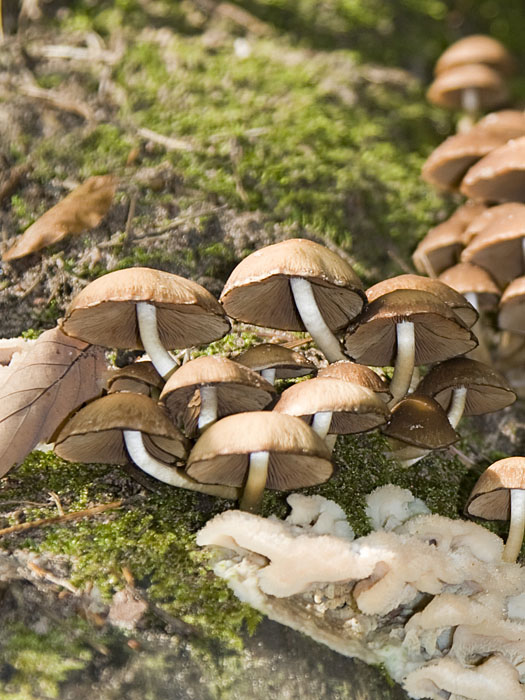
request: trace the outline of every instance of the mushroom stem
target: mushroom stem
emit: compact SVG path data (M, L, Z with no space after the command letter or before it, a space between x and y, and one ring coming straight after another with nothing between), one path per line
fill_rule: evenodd
M135 465L151 476L167 484L224 498L237 499L240 491L235 488L226 486L201 484L190 478L177 468L169 466L154 458L146 449L144 445L142 432L134 430L123 430L124 440L128 453Z
M218 396L217 387L213 386L201 386L199 389L200 394L201 406L197 426L201 432L217 420L218 404Z
M261 372L261 376L266 380L273 385L274 385L275 382L276 370L275 368L271 368L267 369L263 369Z
M454 389L450 406L447 415L450 424L455 430L463 414L466 402L467 392L467 387L461 386Z
M516 562L522 546L525 529L525 490L519 489L510 489L510 528L502 557L503 561L510 562Z
M331 453L333 452L337 439L337 433L334 433L326 435L325 439L324 439L327 446Z
M155 368L165 380L178 365L161 343L158 332L156 307L148 302L138 302L136 306L136 310L140 337L145 350L149 356Z
M302 321L305 327L328 360L330 362L347 359L341 349L340 343L326 323L320 312L315 299L312 286L309 281L303 278L291 277L289 281L294 301Z
M327 436L329 428L331 423L333 412L331 411L320 411L314 414L312 424L312 428L324 441Z
M476 87L465 88L465 89L461 91L461 105L464 111L471 115L475 115L480 109L480 98L479 91Z
M267 480L268 471L269 455L269 451L256 451L251 453L250 458L248 475L240 503L240 509L253 512L257 512L263 495Z
M414 368L415 358L415 334L414 323L409 321L401 321L396 324L397 348L397 352L394 371L389 387L392 397L389 406L395 405L399 400L405 396L409 388Z

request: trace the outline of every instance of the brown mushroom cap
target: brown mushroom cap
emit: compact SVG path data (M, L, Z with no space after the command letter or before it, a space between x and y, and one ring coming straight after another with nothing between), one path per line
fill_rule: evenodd
M369 303L388 293L398 290L416 290L432 294L454 311L464 324L470 327L478 320L478 313L465 297L443 281L414 274L404 274L386 279L370 287L366 292L367 298Z
M287 490L319 484L330 478L333 470L328 449L325 443L305 422L298 418L273 412L255 411L232 415L222 419L208 428L195 444L188 459L187 474L201 483L216 483L239 486L244 484L251 452L270 451L267 488Z
M160 392L164 385L164 382L151 361L139 361L113 371L110 375L107 381L108 389L108 393L113 393L121 391L130 391L133 393L138 393L150 395L152 388Z
M504 286L513 279L523 274L525 270L523 259L522 242L525 237L525 204L517 202L510 202L493 207L489 210L491 214L486 225L471 241L461 254L461 261L473 263L489 271L499 285Z
M310 422L316 412L333 412L332 418L328 432L334 434L349 434L371 430L385 423L389 415L389 411L384 401L371 390L358 384L331 378L317 378L298 383L287 388L281 395L273 410L277 412L300 417Z
M479 120L475 126L478 128L487 129L495 133L499 133L505 135L507 141L525 135L525 111L512 109L506 109L489 113Z
M342 360L331 364L318 371L318 378L331 378L358 384L378 394L382 400L388 401L391 397L387 382L368 366L350 361L346 361Z
M171 375L161 393L160 399L166 406L175 423L182 424L189 435L195 434L200 410L200 398L199 387L212 386L217 388L217 414L219 418L230 414L263 409L270 401L277 390L256 372L241 364L220 356L201 356L184 364Z
M451 109L460 109L462 105L462 93L468 89L477 89L482 109L492 109L505 103L508 98L507 86L500 73L486 65L478 63L469 63L471 64L457 66L438 74L426 93L429 101L439 106Z
M504 45L497 40L489 36L476 34L465 37L455 42L445 50L436 63L434 72L437 75L457 66L479 63L487 65L502 73L511 74L514 69L514 60Z
M174 461L173 457L184 458L187 452L187 441L177 428L171 422L166 411L150 398L141 394L126 393L109 394L91 402L77 412L65 425L56 438L55 451L62 459L87 463L98 463L125 464L130 461L125 447L123 435L123 430L135 430L143 433L145 445L152 455L160 459L167 455L172 457L163 461ZM162 448L160 455L155 446Z
M469 131L461 132L449 137L434 150L422 166L422 178L427 182L439 188L450 190L454 190L458 188L465 174L471 166L496 148L501 146L514 136L507 136L503 133L482 128L478 124L472 127Z
M155 269L137 267L114 271L95 280L88 285L74 298L66 311L61 329L68 335L105 347L143 349L139 334L135 306L137 302L148 302L156 307L160 340L165 347L171 349L203 344L219 338L229 331L230 325L219 302L203 287L182 277Z
M302 376L318 371L316 366L300 353L291 349L275 343L266 343L257 345L251 347L234 358L235 361L257 372L260 372L266 369L276 369L275 377L281 379Z
M434 449L445 447L457 441L459 436L449 423L446 413L438 402L428 396L420 395L413 395L403 399L396 404L392 410L390 421L382 430L384 434L399 441L419 448Z
M520 202L525 201L525 136L512 140L492 151L480 160L469 169L464 177L460 187L461 193L470 198L493 202L505 202L509 201Z
M494 310L497 306L501 293L499 288L489 272L483 268L471 263L463 263L457 264L445 271L440 275L439 280L463 295L472 293L476 294L479 308L485 310Z
M393 365L396 355L396 323L403 321L410 321L414 323L416 344L415 357L415 365L432 363L471 351L477 344L475 337L456 314L433 294L417 290L405 290L401 289L382 296L374 300L348 330L344 340L348 354L356 361L375 366Z
M228 315L236 320L277 329L301 331L305 329L294 303L288 279L292 277L303 277L312 284L316 301L326 323L331 330L336 331L344 328L362 309L365 297L360 280L348 263L330 249L307 239L289 239L254 252L240 262L230 275L221 294L221 300Z
M452 401L454 389L465 387L467 391L464 415L478 415L500 410L516 401L516 395L502 374L490 366L478 361L467 358L453 358L435 366L430 370L417 387L417 395L424 394L432 397L447 411Z
M525 457L508 457L495 462L482 473L475 485L469 497L465 510L468 515L490 520L508 520L510 516L510 489L525 489Z
M525 333L525 275L512 281L505 290L500 300L498 323L499 328L521 334Z

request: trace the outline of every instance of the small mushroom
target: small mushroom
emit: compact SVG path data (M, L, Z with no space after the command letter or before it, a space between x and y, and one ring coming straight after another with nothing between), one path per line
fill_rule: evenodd
M525 530L525 457L508 457L495 462L482 473L471 492L465 510L468 515L477 517L487 520L510 520L509 531L502 558L505 562L516 562L522 546Z
M500 300L498 319L498 325L502 330L511 332L514 334L525 334L525 316L524 312L525 302L525 276L521 276L513 280L505 290Z
M265 488L284 490L296 489L321 483L330 478L333 469L329 451L324 442L305 422L294 416L284 415L274 412L255 411L228 416L209 427L197 441L188 458L187 473L191 478L205 484L223 484L233 487L244 487L240 505L241 509L253 511L258 509Z
M391 396L387 381L375 371L366 365L356 363L348 360L333 363L319 370L318 374L318 378L332 378L357 384L369 389L378 395L383 401L388 402Z
M308 331L329 361L345 359L335 333L344 329L361 310L364 304L365 297L361 282L349 264L333 251L308 239L289 239L254 252L239 263L227 280L220 299L226 311L231 318L248 323L284 330Z
M151 361L139 361L118 369L111 373L107 381L108 389L108 393L127 391L134 393L144 394L157 400L163 387L164 382Z
M253 370L260 373L263 378L273 384L276 379L280 379L298 377L316 373L317 369L315 365L300 353L276 343L266 343L253 346L233 358L237 362L248 367Z
M201 356L186 363L170 376L163 389L160 399L166 406L175 423L183 425L187 435L194 436L222 417L230 414L262 409L269 404L275 393L274 387L256 372L240 364L221 356Z
M486 65L503 74L508 75L515 71L515 62L505 46L499 41L490 36L479 34L474 34L462 38L453 43L445 50L436 63L434 73L438 75L458 66L480 63Z
M467 197L488 202L525 202L525 136L510 141L491 152L472 166L465 175L460 186L460 192Z
M114 271L98 278L89 284L74 298L66 311L62 326L63 333L97 345L114 348L145 349L161 376L167 377L177 365L166 349L181 348L208 343L221 337L229 330L230 325L219 302L203 287L192 281L160 270L137 267Z
M126 464L130 459L145 472L164 483L225 498L237 498L237 490L226 487L204 486L189 478L182 470L156 458L152 453L160 448L162 457L181 460L186 456L188 444L185 438L171 422L165 410L145 395L124 392L106 395L89 403L77 412L64 426L56 438L55 451L62 459L87 463L97 463Z

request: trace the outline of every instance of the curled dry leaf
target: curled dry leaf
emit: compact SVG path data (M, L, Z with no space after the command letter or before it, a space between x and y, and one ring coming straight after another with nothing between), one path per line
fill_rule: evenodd
M107 371L103 348L66 336L58 327L43 333L36 342L18 362L2 374L3 385L0 389L0 476L4 475L13 465L20 463L39 442L48 441L56 430L72 411L83 403L99 395L104 384Z
M117 181L113 175L92 176L33 223L4 254L2 260L8 261L25 256L59 241L69 234L77 234L98 225L107 212L113 200Z

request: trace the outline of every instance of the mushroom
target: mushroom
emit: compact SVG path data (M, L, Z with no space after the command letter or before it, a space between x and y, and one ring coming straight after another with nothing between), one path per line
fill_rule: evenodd
M187 441L177 428L170 421L167 412L146 395L123 392L106 395L89 403L78 411L63 427L56 438L54 450L62 459L87 463L98 462L116 464L126 464L129 458L144 471L164 483L225 498L237 498L237 490L222 486L205 486L194 481L181 470L155 457L153 451L164 459L172 461L183 459L187 453Z
M488 221L481 231L473 237L461 254L461 262L472 263L487 270L501 287L505 287L510 281L525 273L525 204L517 202L511 202L491 207Z
M329 361L345 359L335 333L345 328L348 324L362 309L365 299L361 283L352 268L338 255L322 245L306 239L289 239L254 252L239 263L228 278L220 298L226 311L231 318L256 325L285 330L307 330Z
M468 515L477 517L487 520L506 520L510 518L509 532L502 557L503 561L510 562L515 562L521 550L525 529L525 457L508 457L495 462L482 473L471 492L465 510Z
M457 441L459 436L449 422L446 414L440 405L430 397L423 395L413 395L399 401L392 410L391 417L387 425L381 431L390 438L393 449L392 456L399 460L405 468L413 465L432 450L448 446Z
M330 459L330 454L324 442L306 423L295 416L284 415L274 412L255 411L227 416L208 428L197 441L189 456L187 464L187 474L197 481L209 484L224 484L235 487L244 487L240 505L243 510L257 510L265 488L290 490L322 483L330 478L333 469Z
M480 63L491 67L502 74L511 74L515 68L515 62L504 45L492 37L486 35L474 34L460 39L453 43L445 50L436 63L434 73L438 75L458 66Z
M312 428L326 442L331 450L334 445L337 434L347 434L369 431L385 423L389 415L388 407L375 392L359 384L332 378L315 378L292 385L283 392L273 410L279 413L296 416L312 422Z
M525 316L523 312L525 304L525 276L521 276L513 280L505 290L500 300L498 319L498 325L502 330L511 332L515 334L525 334ZM507 337L507 343L511 338ZM515 346L516 342L511 344Z
M525 202L525 136L510 141L491 152L472 166L465 175L460 186L460 192L468 197L489 202Z
M108 393L127 391L144 394L157 400L164 384L164 382L151 361L138 361L118 369L111 373L107 381L108 389Z
M137 267L114 271L98 278L89 284L74 298L66 311L62 326L63 333L94 344L115 348L145 349L160 375L165 378L176 368L176 363L166 349L181 348L208 343L221 337L229 330L230 325L220 304L205 288L190 280L155 269Z
M457 427L462 415L479 415L500 410L516 401L516 395L502 374L487 364L468 358L454 358L436 365L430 370L417 387L416 395L424 394L433 397L447 412L448 420L453 428Z
M411 381L414 366L443 360L472 350L477 344L475 337L456 314L434 294L418 290L398 289L375 299L347 330L345 341L346 350L355 361L374 366L395 365L390 387L393 404L406 394Z
M204 430L218 419L230 414L264 409L276 393L274 387L256 372L240 364L221 356L201 356L186 363L170 376L162 391L160 399L166 406L175 423L183 425L187 435L193 436Z
M272 384L274 384L275 379L292 378L314 373L318 370L315 365L300 353L276 343L266 343L252 346L232 359L261 374L261 376Z
M391 396L388 384L382 376L368 366L356 363L349 360L344 360L330 364L324 368L320 369L317 376L324 379L329 378L345 381L360 385L376 393L383 401L388 402Z

